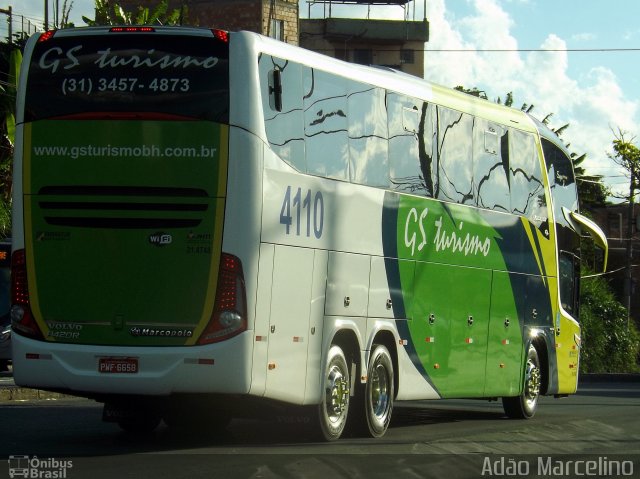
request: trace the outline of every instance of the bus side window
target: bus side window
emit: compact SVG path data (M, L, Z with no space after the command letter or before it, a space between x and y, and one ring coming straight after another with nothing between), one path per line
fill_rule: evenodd
M507 140L507 132L505 128L499 125L491 123L485 120L476 118L474 122L473 133L473 153L474 187L477 206L488 209L506 212L510 212L509 169L509 162L508 149L503 147Z
M302 89L302 74L300 65L289 61L263 54L259 60L259 69L264 119L267 138L273 151L283 160L301 172L306 172L303 120Z
M389 171L387 127L387 113L385 103L385 90L354 82L349 82L348 111L349 154L350 162L349 168L351 181L355 183L379 187L389 187Z
M534 135L512 129L509 132L510 165L511 207L512 212L526 217L539 227L548 220L546 197L539 158L536 152Z
M564 226L568 226L567 222L562 211L562 206L571 211L578 211L578 202L577 189L571 159L565 154L563 150L549 141L543 138L542 141L543 151L548 172L551 194L553 198L555 220Z
M348 80L332 74L310 68L304 67L303 71L304 99L304 129L306 150L307 172L315 175L349 181L349 161L347 108Z
M431 197L435 196L435 187L434 183L437 157L437 138L434 138L435 132L435 105L388 91L387 98L390 178L392 190Z
M437 107L438 149L438 168L437 172L438 182L438 199L464 204L470 204L473 199L472 176L472 132L473 120L471 116L457 111L442 107Z
M562 250L559 255L559 278L560 300L563 308L569 313L576 318L578 317L577 311L579 286L578 282L579 274L579 260L573 255Z

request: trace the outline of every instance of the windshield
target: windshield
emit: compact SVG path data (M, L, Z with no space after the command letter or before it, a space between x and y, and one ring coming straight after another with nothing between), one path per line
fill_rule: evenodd
M88 36L56 36L36 44L29 68L25 109L25 121L53 118L83 116L93 117L97 114L114 114L117 119L128 113L154 114L159 119L189 118L228 123L229 84L228 65L228 44L213 37L167 35L153 32L141 34L112 33Z

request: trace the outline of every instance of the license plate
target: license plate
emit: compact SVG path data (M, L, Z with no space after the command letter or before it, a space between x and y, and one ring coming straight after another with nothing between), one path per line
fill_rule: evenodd
M111 373L130 374L138 373L138 358L126 357L101 357L99 361L98 369L100 373L111 374Z

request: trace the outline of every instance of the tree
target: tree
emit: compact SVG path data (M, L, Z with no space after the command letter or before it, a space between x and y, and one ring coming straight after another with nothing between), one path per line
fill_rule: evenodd
M574 153L570 153L575 172L581 209L588 213L592 212L595 208L604 206L607 202L607 198L611 191L603 184L603 175L588 175L582 165L587 156L583 154L579 156Z
M627 313L621 303L616 300L607 281L601 276L588 273L581 283L581 304L580 317L582 330L581 365L581 372L599 373L612 372L638 372L637 358L640 347L640 335L634 324L627 324Z
M53 29L59 29L75 27L73 23L69 21L71 11L73 7L73 0L64 0L62 6L61 12L55 11L54 16Z
M630 182L628 195L624 195L614 194L613 196L633 204L638 191L640 193L640 149L634 143L636 137L628 138L628 133L618 129L618 133L614 132L613 148L614 152L608 155L613 161L627 171Z
M18 76L22 59L21 51L16 45L4 43L0 45L0 55L2 62L2 69L6 75L5 85L0 88L0 211L0 237L7 237L11 231L11 202L12 180L12 161L15 138L15 105Z
M613 148L614 153L608 155L612 160L627 171L630 182L628 196L615 194L615 196L628 202L626 250L626 259L624 293L625 303L628 312L627 323L629 324L631 305L632 283L633 278L632 273L632 246L635 198L640 188L640 150L637 146L633 144L635 137L628 139L625 132L619 129L617 133L614 132Z
M168 6L168 0L161 0L156 7L152 10L148 7L139 6L137 12L126 11L118 2L111 0L95 0L95 9L96 15L94 20L84 16L83 20L88 26L111 25L177 25L182 24L183 19L186 14L186 7L169 11Z
M475 87L471 89L467 89L462 86L456 86L454 89L482 99L487 100L488 98L485 91L479 90Z

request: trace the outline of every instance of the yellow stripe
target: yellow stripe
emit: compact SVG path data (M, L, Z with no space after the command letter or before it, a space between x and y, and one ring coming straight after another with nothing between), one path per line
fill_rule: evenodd
M217 288L218 273L220 266L224 213L225 205L225 200L219 199L216 203L216 217L210 266L210 270L208 282L207 293L200 319L192 337L185 342L186 345L194 345L210 321L213 310Z
M538 253L538 248L536 247L536 243L533 235L537 233L531 229L530 223L524 218L521 218L522 223L523 221L524 228L528 238L531 245L531 248L535 257L538 266L538 270L541 275L543 270L541 261L542 261ZM546 284L546 278L543 277L543 282L544 280Z
M226 197L228 162L229 127L226 125L220 125L220 140L219 144L220 152L218 162L219 160L218 179L218 188L217 197Z
M43 317L39 302L35 264L34 257L35 252L32 211L31 180L32 125L27 123L24 127L23 158L22 168L23 174L23 204L24 236L26 259L27 275L31 310L35 320L46 339L50 341L55 341L55 338L48 338L49 329Z
M185 345L194 345L210 321L214 306L217 289L217 282L220 265L223 235L224 218L226 199L227 176L228 166L228 126L220 125L220 141L219 145L220 151L218 162L218 186L217 197L224 197L216 201L213 243L207 291L202 312L201 317L195 330L193 336L186 341Z
M24 125L23 134L23 158L22 165L23 185L22 183L23 190L23 194L31 194L31 163L32 141L32 123L28 123Z

